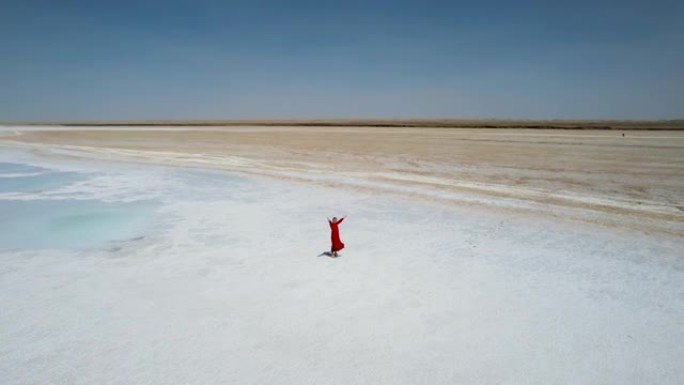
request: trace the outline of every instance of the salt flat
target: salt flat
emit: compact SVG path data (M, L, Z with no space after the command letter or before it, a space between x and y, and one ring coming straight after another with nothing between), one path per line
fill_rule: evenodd
M675 133L637 133L642 139L624 139L612 133L510 132L506 134L428 131L425 137L390 130L350 137L348 128L313 134L310 129L246 129L151 133L146 131L46 132L4 136L0 160L45 168L7 171L0 184L15 178L52 178L51 169L69 172L70 179L59 185L43 183L37 188L0 192L2 204L52 202L59 208L82 201L121 205L126 216L132 203L145 208L146 221L120 228L121 236L111 238L120 217L98 216L88 226L106 228L108 240L96 245L66 247L28 247L0 250L0 379L9 384L326 383L456 383L473 384L530 383L678 384L684 382L684 266L680 214L669 207L681 200L681 137ZM347 247L337 260L321 256L330 241L325 216L349 214L341 229ZM79 225L60 209L47 218L38 219ZM34 235L46 239L57 236L49 227ZM4 219L5 232L18 228ZM579 204L569 204L567 197L579 197Z
M629 227L645 231L684 233L684 207L682 203L684 187L684 131L541 130L495 129L339 127L101 127L54 128L48 131L21 132L0 138L0 142L26 146L46 144L66 151L91 153L98 157L131 159L164 164L170 163L235 171L257 175L265 175L345 188L372 189L459 204L480 204L568 219L578 219L611 226Z

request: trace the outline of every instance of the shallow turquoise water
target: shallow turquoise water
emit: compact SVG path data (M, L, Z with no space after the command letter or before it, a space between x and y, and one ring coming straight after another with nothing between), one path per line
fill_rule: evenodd
M78 173L53 170L35 166L15 163L0 163L0 193L5 192L38 192L52 189L67 185L77 181L86 179L87 176Z
M68 200L56 201L38 200L36 201L0 201L0 249L69 248L93 247L109 241L130 239L137 236L151 214L155 206L150 203L110 203L93 200Z
M133 202L107 202L96 199L84 199L82 195L77 199L72 199L69 194L75 195L81 193L78 189L72 188L72 193L60 194L56 199L50 194L63 187L73 187L76 182L81 186L88 187L88 180L98 175L97 173L68 172L22 164L10 163L0 163L0 250L51 249L76 249L103 246L110 242L129 239L142 235L145 227L154 216L158 203L148 200Z

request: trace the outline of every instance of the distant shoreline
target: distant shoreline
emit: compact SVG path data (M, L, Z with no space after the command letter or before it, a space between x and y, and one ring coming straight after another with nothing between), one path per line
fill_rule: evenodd
M133 127L139 126L143 127L158 126L205 127L209 126L218 127L250 126L283 127L366 127L457 128L520 129L599 130L684 130L684 119L678 120L637 121L601 120L535 120L461 119L371 119L327 120L320 120L177 120L99 121L2 122L0 125L30 126L99 127L107 126L116 127L128 126Z
M468 206L476 205L521 212L526 214L577 220L610 226L681 235L684 216L681 193L684 189L684 131L659 131L490 129L334 127L247 127L243 126L223 127L42 127L6 129L7 135L0 136L0 146L21 148L75 158L86 158L218 170L357 191L364 191L421 200Z

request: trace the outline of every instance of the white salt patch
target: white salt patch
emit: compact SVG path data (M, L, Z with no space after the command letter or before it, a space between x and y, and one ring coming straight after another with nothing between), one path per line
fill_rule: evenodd
M45 174L42 172L29 172L27 173L4 173L0 174L0 178L17 178L30 177L39 176Z
M682 238L640 234L513 215L395 200L370 193L357 193L209 173L170 172L147 167L148 179L123 168L115 179L102 179L91 193L121 197L152 191L165 202L157 231L141 240L122 242L113 250L84 253L30 252L0 254L0 375L5 383L145 384L188 383L375 383L546 384L550 383L677 384L684 382L684 327L684 267ZM317 257L330 246L326 216L349 214L341 229L346 248L340 258Z

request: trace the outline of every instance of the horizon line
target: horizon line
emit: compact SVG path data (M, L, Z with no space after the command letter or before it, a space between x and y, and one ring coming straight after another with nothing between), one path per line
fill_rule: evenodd
M325 127L337 126L356 127L398 127L471 128L533 128L542 129L546 128L557 129L618 129L651 130L662 129L677 130L684 129L684 119L637 120L633 119L519 119L493 118L416 118L404 119L382 118L365 119L361 118L320 118L298 119L139 119L105 120L54 120L32 121L14 121L0 122L1 126L94 126L98 127L109 126L241 126L294 126Z

